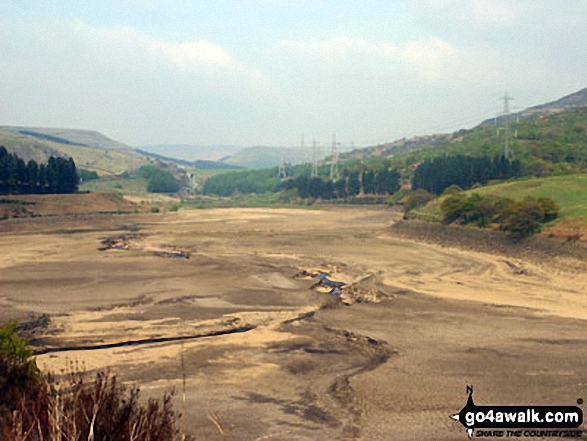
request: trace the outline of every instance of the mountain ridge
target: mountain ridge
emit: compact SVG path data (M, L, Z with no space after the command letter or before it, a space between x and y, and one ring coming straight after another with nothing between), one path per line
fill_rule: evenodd
M587 106L587 87L576 92L564 96L556 100L541 104L529 107L521 111L510 114L511 120L518 119L525 119L534 116L544 115L544 116L562 112L575 107L582 107ZM505 121L505 115L499 115L485 120L480 123L480 125L502 125Z
M147 164L149 160L131 148L103 148L76 144L64 138L60 140L69 142L57 142L46 137L32 136L21 132L30 132L41 133L24 127L19 129L7 130L0 129L0 145L4 146L10 153L15 153L25 161L33 160L39 163L46 163L50 156L61 157L72 157L78 168L83 168L91 171L95 171L101 176L115 175ZM58 136L48 135L53 138L59 138Z
M54 128L42 127L16 126L0 126L0 130L2 130L29 136L39 139L50 141L60 144L73 145L98 148L106 150L133 151L133 147L112 139L95 130Z

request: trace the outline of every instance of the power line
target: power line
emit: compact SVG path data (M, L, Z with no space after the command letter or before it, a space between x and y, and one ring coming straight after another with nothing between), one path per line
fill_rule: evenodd
M278 177L282 179L285 179L287 176L286 169L285 154L282 154L282 158L281 162L279 166L278 173Z
M514 153L511 147L510 132L510 109L509 102L513 99L506 91L502 99L504 102L504 122L505 128L504 132L505 134L504 151L504 155L508 160L512 161L514 158Z
M311 177L317 177L318 175L318 170L319 152L318 145L315 139L316 138L313 138L312 147L312 162Z
M417 134L409 133L400 133L395 135L391 135L386 138L374 139L361 142L364 146L388 143L405 138L417 137L443 133L449 131L455 131L454 126L459 125L467 125L475 123L476 126L483 120L493 117L500 112L498 106L494 106L490 109L486 109L482 111L463 117L446 120L422 129L416 129L412 132L417 132Z
M330 176L330 180L337 180L339 174L338 165L339 159L337 147L336 137L336 133L333 132L332 137L331 161Z

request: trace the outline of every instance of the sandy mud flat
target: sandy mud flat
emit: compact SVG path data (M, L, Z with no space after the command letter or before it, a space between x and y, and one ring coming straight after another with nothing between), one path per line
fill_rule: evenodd
M466 403L465 385L474 384L477 404L574 405L579 398L587 399L587 263L553 256L544 262L524 260L414 241L395 235L389 226L401 216L388 208L339 208L325 209L228 209L183 211L161 215L133 215L74 218L27 219L22 228L0 228L0 321L12 317L37 324L30 330L41 367L58 373L73 363L86 370L109 368L126 382L139 384L145 396L159 396L165 388L181 388L183 354L187 384L188 429L200 440L222 439L206 416L208 409L219 413L222 423L233 427L228 440L276 439L283 440L465 440L464 427L448 418ZM344 283L340 296L328 294L333 289L310 277L322 270L331 281Z

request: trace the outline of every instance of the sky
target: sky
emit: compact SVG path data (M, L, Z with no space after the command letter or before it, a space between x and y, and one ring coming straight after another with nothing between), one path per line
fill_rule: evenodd
M114 139L135 146L154 144L253 145L293 146L314 139L327 145L334 131L341 143L365 146L417 135L447 132L471 126L504 110L501 98L507 89L514 110L554 100L587 86L587 0L97 0L0 0L0 124L97 130Z

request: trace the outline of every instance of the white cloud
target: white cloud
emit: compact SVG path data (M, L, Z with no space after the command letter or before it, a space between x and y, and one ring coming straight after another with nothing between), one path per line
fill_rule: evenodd
M513 2L506 2L498 0L471 0L471 7L470 14L474 24L481 26L491 26L512 25L516 23L519 17L519 10L515 7Z
M421 11L432 16L436 19L440 19L457 23L462 26L477 28L488 28L514 25L519 22L524 13L527 9L529 0L518 0L514 1L510 0L412 0L414 4L418 6ZM530 0L530 6L535 0Z
M415 88L431 86L461 90L500 90L504 88L527 88L529 83L539 87L548 87L551 77L561 77L562 73L549 64L531 54L526 57L507 53L486 44L460 46L439 37L407 41L400 44L387 42L375 43L360 39L341 38L318 41L281 41L274 48L279 56L285 58L286 63L296 65L299 72L304 72L309 84L315 84L314 93L320 92L321 88L338 91L344 88L340 84L367 89L378 83L383 88L399 84L406 88ZM352 76L352 84L346 80Z
M190 41L177 43L151 37L129 27L107 28L96 28L78 20L74 26L74 34L90 52L97 56L91 57L111 67L123 69L127 67L147 69L168 69L178 74L193 75L208 82L218 88L229 87L233 92L235 87L243 89L252 88L256 93L270 84L261 72L240 62L220 45L206 40Z
M177 67L183 69L198 68L211 66L230 69L231 68L239 67L238 63L224 50L222 46L204 40L200 40L195 42L188 42L176 44L170 44L160 41L154 41L150 43L148 47L153 53L162 55L168 58L169 61Z
M279 52L305 60L316 60L324 63L329 62L339 63L343 61L347 62L364 63L365 70L379 69L403 73L410 77L414 74L421 80L425 81L448 80L452 74L450 66L467 57L467 51L459 49L447 41L440 38L435 37L428 39L408 41L398 45L387 43L378 44L356 39L341 38L310 42L302 41L280 41L276 47Z
M399 57L417 67L422 77L429 79L436 79L442 77L443 70L446 65L459 56L458 51L454 46L447 41L439 38L433 38L428 40L410 41L403 45L398 52Z
M320 41L309 41L289 40L281 41L276 44L276 48L281 52L300 57L310 57L327 61L338 61L342 58L358 54L375 55L383 55L397 53L397 47L391 44L379 45L367 42L360 39L337 38Z

